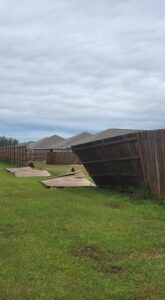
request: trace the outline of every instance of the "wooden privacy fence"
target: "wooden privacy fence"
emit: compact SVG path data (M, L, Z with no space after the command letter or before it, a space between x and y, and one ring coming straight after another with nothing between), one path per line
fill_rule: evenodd
M115 185L126 186L136 186L140 187L145 184L155 196L161 199L165 199L165 130L157 130L153 131L146 131L136 132L125 135L100 140L72 147L73 151L77 154L79 158L86 168L90 175L98 186L111 186Z
M150 190L151 192L159 198L165 200L165 130L157 130L153 131L147 131L138 133L139 150L140 154L144 180L145 184Z
M0 159L1 161L5 161L13 163L16 163L21 166L28 166L29 162L29 150L25 147L27 146L6 146L4 147L0 147Z
M65 165L80 164L81 164L81 163L78 157L75 153L71 152L48 152L47 155L47 164Z
M34 152L30 151L30 161L47 161L47 152Z
M25 146L7 146L3 147L0 147L0 160L3 161L14 163L16 163L21 166L28 166L30 162L35 161L45 161L49 164L66 165L75 164L79 164L81 163L77 155L72 152L33 152Z

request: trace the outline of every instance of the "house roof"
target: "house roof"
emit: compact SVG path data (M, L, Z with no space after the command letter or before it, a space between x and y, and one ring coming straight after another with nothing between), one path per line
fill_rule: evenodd
M91 134L87 132L83 132L79 134L71 137L54 145L53 146L54 149L67 149L72 147L70 146L76 145L81 143L85 143L86 141L87 140L92 137L92 134Z
M139 131L140 130L126 129L110 129L112 128L105 130L97 133L97 134L92 135L91 137L87 138L85 142L83 141L78 144L83 144L85 143L97 141L113 137L118 136L119 136L135 132Z
M32 149L51 149L53 145L55 145L59 143L60 142L64 141L66 140L62 137L57 135L52 135L54 136L47 137L36 142L34 142L28 146Z

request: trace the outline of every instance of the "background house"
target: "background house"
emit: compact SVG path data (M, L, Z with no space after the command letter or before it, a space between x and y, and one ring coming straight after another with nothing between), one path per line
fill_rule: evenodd
M117 136L119 136L135 132L137 132L137 130L131 129L121 129L111 128L104 130L92 135L92 133L83 140L79 139L79 141L77 138L77 142L73 143L73 145L83 144L85 143L97 141L102 140L107 138L111 138Z
M72 146L77 144L84 143L94 136L91 133L87 132L83 132L81 133L73 136L60 142L53 145L52 144L52 148L53 152L72 152Z
M31 143L27 146L34 152L47 152L49 151L60 142L66 141L64 140L66 139L62 137L57 135L52 135L54 136L47 137L40 140L36 142Z

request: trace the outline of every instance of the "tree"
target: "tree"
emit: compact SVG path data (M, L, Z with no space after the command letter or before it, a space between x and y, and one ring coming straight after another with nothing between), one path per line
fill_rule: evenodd
M7 146L14 146L18 144L19 142L17 139L13 138L8 138L4 136L0 136L0 147Z

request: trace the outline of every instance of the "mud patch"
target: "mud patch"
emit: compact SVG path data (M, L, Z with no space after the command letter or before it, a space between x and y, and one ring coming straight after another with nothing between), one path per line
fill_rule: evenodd
M88 259L92 261L100 261L105 255L107 251L103 247L96 245L81 245L83 246L76 247L76 248L72 250L72 255L76 257L83 257Z

